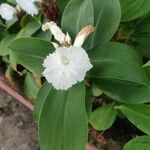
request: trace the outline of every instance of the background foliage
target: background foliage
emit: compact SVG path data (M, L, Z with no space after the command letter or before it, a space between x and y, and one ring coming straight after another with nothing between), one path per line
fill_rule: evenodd
M126 117L131 123L143 133L141 137L137 137L126 144L123 149L126 150L136 149L135 150L150 149L150 105L150 52L150 0L74 0L57 0L60 11L60 19L58 23L62 28L64 32L68 32L74 38L81 28L87 25L93 25L96 29L86 42L84 46L94 67L88 72L86 80L91 84L87 86L85 83L79 83L71 88L67 91L55 91L52 86L46 82L43 84L42 72L43 70L42 64L45 57L54 51L51 41L52 37L49 31L45 32L41 31L41 26L46 20L40 11L39 16L31 17L23 13L19 21L15 20L8 22L0 19L0 51L1 61L6 65L5 74L11 83L14 83L14 73L23 78L23 88L28 97L35 99L36 97L35 106L34 117L38 124L38 128L40 145L42 150L83 150L86 144L88 137L88 122L96 129L102 131L108 130L120 116ZM108 98L107 103L96 109L92 108L92 96L103 96ZM9 4L15 4L15 1L8 0Z

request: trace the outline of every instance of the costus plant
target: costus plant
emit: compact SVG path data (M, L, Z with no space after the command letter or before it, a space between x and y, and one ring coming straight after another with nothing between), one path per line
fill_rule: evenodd
M150 0L69 0L59 0L55 1L51 0L35 1L27 0L27 3L20 0L16 0L17 3L12 3L11 8L5 4L6 8L1 8L5 5L1 3L0 12L0 16L4 19L1 24L4 37L2 39L0 45L0 54L8 67L7 72L10 78L10 68L15 71L20 75L25 77L25 85L27 93L35 98L34 118L38 125L39 142L41 150L84 150L88 141L88 126L89 124L98 131L105 131L110 129L116 120L120 118L125 118L139 130L141 134L133 139L123 146L123 150L134 150L150 149L150 105L150 44ZM18 18L17 24L21 23L19 27L15 27L16 30L12 29L15 24L7 24L9 20L19 13L21 17ZM101 104L95 108L93 105L96 97L104 97L106 101L105 104ZM2 12L6 9L9 10L7 15ZM23 67L22 71L18 70L18 65Z

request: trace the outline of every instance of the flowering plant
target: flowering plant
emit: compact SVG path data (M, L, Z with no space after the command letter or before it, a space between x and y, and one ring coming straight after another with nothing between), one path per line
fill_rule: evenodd
M104 131L108 129L112 126L116 119L121 118L120 116L124 116L141 131L147 135L136 138L125 145L123 149L128 150L135 148L138 149L138 143L142 144L147 141L147 149L150 149L150 137L148 136L150 133L150 109L149 105L150 99L150 73L149 64L150 51L149 40L150 26L149 22L150 16L150 1L148 0L61 0L57 0L59 8L59 15L57 5L53 0L44 1L26 0L16 0L17 3L13 3L13 7L6 4L1 4L0 9L0 15L5 20L1 24L5 39L1 40L0 53L10 68L6 71L10 73L10 69L15 70L21 75L25 75L28 92L36 97L35 104L34 117L38 124L39 141L41 150L84 150L88 139L88 122L97 130ZM96 97L104 97L106 100L105 104L100 104L100 108L91 107ZM9 22L14 16L16 21L20 21L21 15L21 26L15 28L12 35L12 28L16 23ZM23 71L17 68L18 64L24 67ZM22 17L25 12L32 16L26 15ZM3 11L8 10L6 14Z

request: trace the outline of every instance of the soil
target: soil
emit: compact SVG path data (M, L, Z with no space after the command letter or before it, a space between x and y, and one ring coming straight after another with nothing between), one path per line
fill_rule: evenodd
M37 136L37 128L35 124L32 119L32 112L27 108L21 104L17 102L11 97L5 94L4 92L0 91L0 150L39 150L39 148Z

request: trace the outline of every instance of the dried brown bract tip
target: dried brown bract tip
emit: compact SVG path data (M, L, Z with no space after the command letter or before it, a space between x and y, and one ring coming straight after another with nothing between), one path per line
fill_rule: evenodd
M59 11L57 3L56 4L55 0L47 0L49 1L45 1L41 3L41 8L44 15L48 20L57 22L59 18Z

